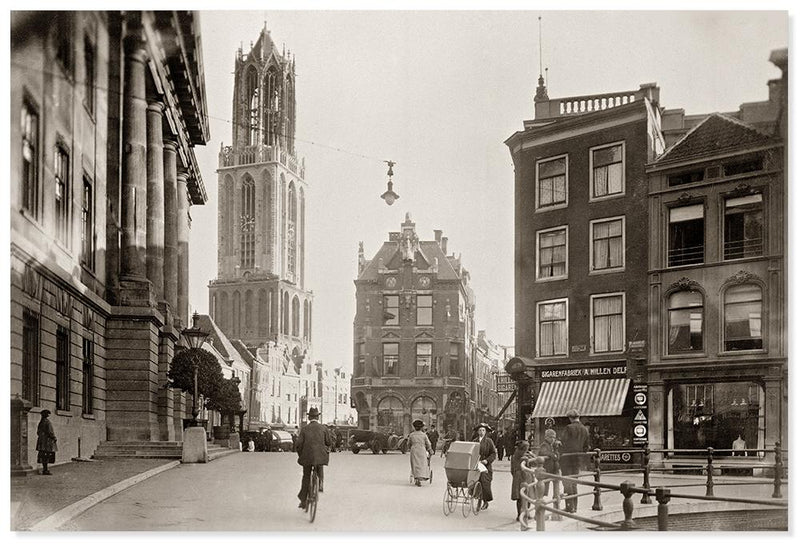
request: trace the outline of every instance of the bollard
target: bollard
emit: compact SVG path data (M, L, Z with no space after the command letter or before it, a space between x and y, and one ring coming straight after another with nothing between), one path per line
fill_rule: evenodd
M774 478L773 482L774 484L774 490L771 498L782 498L781 485L783 474L783 464L781 446L780 440L775 442L775 455Z
M551 483L553 488L554 508L560 510L561 494L560 483L560 479L553 479ZM553 521L562 521L564 517L556 513L552 513L549 518ZM556 475L561 476L561 472L560 467L557 462L555 473Z
M529 504L527 500L523 499L523 504L521 512L518 516L518 521L520 524L520 531L525 531L529 530L528 519L529 518L528 511ZM524 489L526 495L530 496L531 492L530 485L526 483L522 483L521 488Z
M643 494L640 503L643 504L650 504L651 502L649 491L650 487L650 450L647 446L644 451L643 458L643 488L649 490Z
M594 452L593 458L595 462L594 481L598 484L601 480L601 451L598 447ZM598 511L603 510L601 499L601 491L599 485L595 485L594 490L594 499L592 507L592 510Z
M655 491L656 499L658 503L658 531L668 531L668 503L670 499L670 490L662 487L657 487Z
M706 473L707 473L706 492L705 496L710 497L714 497L713 464L713 448L708 446L707 451L708 451Z
M634 507L632 497L635 484L630 481L624 481L620 486L620 492L624 498L622 505L624 515L624 519L621 524L622 530L630 530L636 528L632 516Z

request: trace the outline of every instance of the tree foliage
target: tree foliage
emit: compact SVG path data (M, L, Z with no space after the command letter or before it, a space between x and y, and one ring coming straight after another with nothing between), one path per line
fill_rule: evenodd
M206 405L208 409L219 411L223 415L235 415L241 411L241 396L238 388L238 384L231 379L223 379L219 386L218 390L214 395L210 395Z
M194 389L194 364L198 363L198 390L204 397L213 399L217 395L224 380L221 367L214 355L203 349L184 349L174 356L168 373L169 385L185 392L192 393Z

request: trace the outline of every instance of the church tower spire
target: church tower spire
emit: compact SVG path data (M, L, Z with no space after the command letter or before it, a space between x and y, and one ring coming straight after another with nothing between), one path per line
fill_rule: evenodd
M538 17L539 33L539 72L538 85L536 89L536 94L534 98L534 102L549 101L545 79L542 75L542 45L541 16Z

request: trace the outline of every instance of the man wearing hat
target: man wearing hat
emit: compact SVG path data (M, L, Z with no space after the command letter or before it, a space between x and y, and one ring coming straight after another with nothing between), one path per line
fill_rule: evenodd
M50 411L44 408L41 412L41 419L37 428L37 440L36 449L38 452L37 462L42 464L42 475L53 475L48 469L48 464L55 463L55 454L57 451L57 441L52 424L49 420Z
M570 423L565 429L562 438L563 445L562 450L563 454L560 459L561 469L563 475L577 475L581 468L581 464L583 460L583 455L577 454L570 455L567 453L584 453L590 449L589 438L590 438L588 429L580 421L580 413L575 409L571 409L567 413ZM566 511L573 513L577 512L578 498L570 498L565 501ZM572 495L577 494L577 484L566 480L564 484L565 495Z
M482 501L481 509L487 509L489 502L493 500L491 485L493 474L492 463L496 458L497 454L495 445L491 438L487 435L492 429L487 423L480 423L477 427L477 436L473 439L479 443L479 458L481 463L486 467L487 471L480 474L481 491L482 491L481 497Z
M295 445L295 450L299 454L298 462L303 468L303 473L301 487L298 497L300 501L299 508L306 509L306 500L308 493L310 477L312 466L315 467L319 480L319 491L323 493L323 466L329 464L329 455L330 449L333 445L333 438L327 428L318 422L319 412L317 408L311 407L308 412L308 424L302 427Z

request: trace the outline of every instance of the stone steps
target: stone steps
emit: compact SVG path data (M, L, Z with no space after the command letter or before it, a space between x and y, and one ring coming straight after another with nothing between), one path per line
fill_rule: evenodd
M93 458L98 459L131 458L182 459L183 442L170 441L128 441L124 442L101 442L95 451ZM209 442L208 447L209 458L221 456L235 450Z

